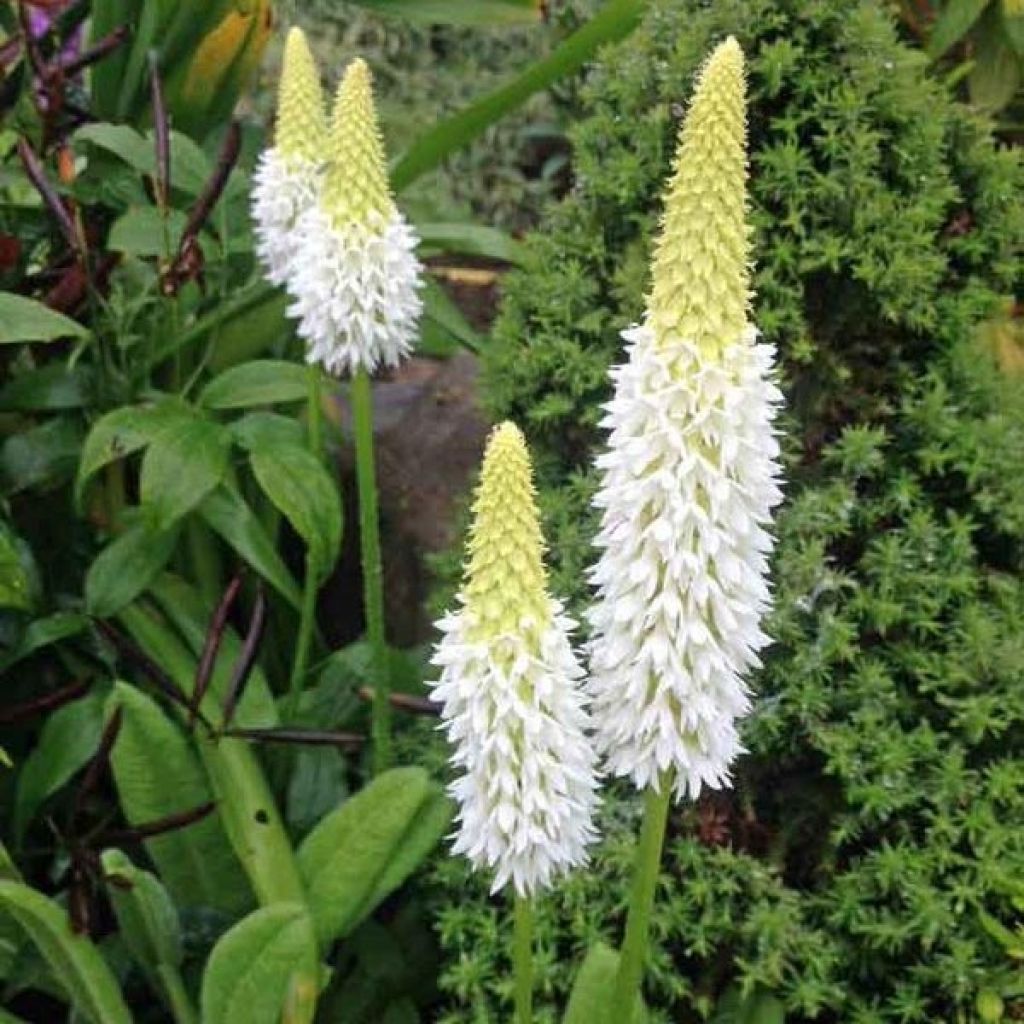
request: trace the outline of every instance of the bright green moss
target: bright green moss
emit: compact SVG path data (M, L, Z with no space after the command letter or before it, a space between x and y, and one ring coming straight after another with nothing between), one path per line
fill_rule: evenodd
M787 1023L813 1020L859 1024L970 1019L980 989L1000 990L1013 1011L1024 1010L1008 959L977 922L981 907L1007 921L1015 916L999 879L1024 875L1024 416L1020 390L1001 381L975 337L976 324L1021 287L1024 179L1018 154L993 147L986 126L926 77L923 56L899 43L881 4L826 0L660 0L634 37L609 54L591 76L575 141L576 188L529 242L530 267L512 278L486 369L487 400L495 416L523 424L536 458L554 588L582 606L593 518L587 507L608 367L620 354L619 330L639 318L649 283L646 261L684 97L705 54L734 33L748 58L755 323L780 350L789 405L786 505L780 516L772 648L753 684L759 694L735 791L705 799L673 817L663 892L652 927L659 946L647 986L656 1021L694 1019L735 980L776 993L787 1006ZM617 939L637 813L630 797L609 798L595 870L567 882L541 910L538 1020L557 1020L582 950L597 933ZM445 862L436 875L453 894L441 924L451 1022L507 1016L506 923L457 862Z

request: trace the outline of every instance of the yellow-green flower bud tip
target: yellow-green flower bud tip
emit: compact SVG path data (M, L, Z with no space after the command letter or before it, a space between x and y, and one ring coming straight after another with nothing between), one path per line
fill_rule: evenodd
M329 161L324 184L323 206L336 226L341 227L350 224L366 224L374 212L386 219L392 215L394 208L388 181L384 148L373 99L371 72L365 61L357 57L348 67L338 90L332 117Z
M476 640L514 633L536 638L549 623L551 613L546 588L546 574L543 564L544 546L532 478L531 460L524 437L514 424L506 422L493 429L486 447L480 480L473 509L473 518L468 547L469 554L464 591L467 612L472 622L471 632Z
M746 221L746 145L744 57L736 40L732 36L715 49L700 72L692 102L680 132L674 172L668 187L660 234L655 250L648 313L658 347L680 340L691 342L710 355L736 340L746 328L750 294L750 233Z
M322 160L328 137L327 122L318 69L304 33L300 28L292 27L287 36L279 88L275 147L286 161L291 157L312 161Z

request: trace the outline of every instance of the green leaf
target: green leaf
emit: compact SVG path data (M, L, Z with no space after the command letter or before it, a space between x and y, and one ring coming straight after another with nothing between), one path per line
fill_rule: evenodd
M306 400L309 392L310 368L292 362L267 359L243 363L226 370L207 384L200 397L200 404L212 409L232 409Z
M25 541L12 531L4 521L0 518L0 608L15 609L22 611L31 611L38 599L39 587L38 571L30 548Z
M113 251L141 257L162 257L169 251L176 252L179 240L186 226L187 218L183 211L169 209L166 223L158 208L151 206L136 206L130 208L112 224L107 241L107 248Z
M542 12L540 0L435 0L352 0L359 6L370 9L376 13L431 24L491 26L530 23L540 23Z
M465 319L461 312L435 280L427 278L423 289L424 309L424 319L418 351L422 354L443 358L451 355L460 344L472 352L479 353L482 347L482 338Z
M92 615L103 619L113 615L141 594L169 560L175 548L178 535L178 529L157 530L143 519L127 528L106 547L93 562L86 575L85 588L86 605Z
M738 983L729 986L718 1002L712 1024L784 1024L785 1020L784 1006L775 996L759 988L744 996Z
M122 727L111 753L111 766L122 809L129 823L135 826L192 810L213 799L206 777L184 733L153 700L132 685L118 681L104 709L108 718L118 706L122 709ZM234 915L253 903L251 893L225 834L219 809L209 815L190 825L146 840L144 846L176 902L182 906L209 907Z
M28 824L42 803L67 783L95 753L103 728L103 697L97 693L92 693L57 710L46 719L37 743L22 765L18 774L13 813L13 830L20 841Z
M577 975L563 1019L561 1024L594 1024L606 1018L608 1005L612 1002L619 962L619 952L598 941L589 949ZM632 1024L642 1024L648 1018L642 999L638 993Z
M275 506L286 518L305 543L321 578L328 576L337 561L342 537L343 513L337 486L321 462L306 449L290 445L265 445L250 451L250 463L255 477L261 488Z
M262 447L279 445L301 447L305 441L305 433L300 423L296 419L269 412L248 413L228 426L236 442L250 452L258 450Z
M63 338L84 338L89 336L89 331L77 322L49 308L40 302L10 292L0 292L0 344L31 342L48 342Z
M0 479L5 493L10 495L34 488L53 488L69 478L78 462L82 442L81 431L73 420L61 417L52 419L8 438L0 449Z
M936 60L964 38L989 4L990 0L946 0L934 25L926 47L926 52L932 60Z
M203 977L201 1000L203 1024L279 1024L296 977L316 977L318 970L315 954L316 947L311 919L305 907L297 903L278 903L256 911L231 928L219 941L212 951Z
M1001 7L1002 23L1006 39L1019 58L1024 59L1024 10L1019 3L1015 3L1011 0L1002 0Z
M337 750L329 747L303 747L296 749L293 768L289 778L286 805L286 818L291 831L300 835L307 833L328 813L337 807L347 795L345 760Z
M253 512L236 491L222 485L207 496L199 507L199 511L205 521L289 602L297 609L301 606L301 593L266 532Z
M140 500L153 516L153 524L160 529L165 529L177 522L201 502L224 478L227 472L230 449L230 434L219 424L196 417L162 430L152 440L142 461L140 484Z
M62 640L79 634L87 628L88 620L84 615L68 612L57 612L50 616L32 621L26 628L15 647L0 659L0 672L5 671L15 664L36 652ZM4 580L4 566L0 560L0 581ZM0 590L0 605L3 605L3 594Z
M391 176L395 191L402 191L424 173L437 167L444 159L463 147L492 124L520 105L534 93L579 70L601 45L623 38L634 29L639 22L645 6L644 0L609 0L593 18L564 41L547 57L533 64L511 82L451 117L439 122L408 149L394 165Z
M93 398L92 390L93 378L90 368L82 366L71 368L60 361L52 364L14 376L0 391L0 411L54 411L80 408L89 404Z
M132 1017L121 996L119 985L100 953L88 939L75 933L70 926L67 913L55 903L27 886L11 881L0 881L0 906L16 919L42 954L77 1010L93 1024L131 1024Z
M298 858L320 942L325 944L345 936L415 869L447 830L452 814L445 797L421 767L402 767L385 772L323 820L300 845Z
M497 229L468 222L446 223L417 223L415 227L426 253L452 253L477 256L514 265L522 265L525 257L523 244L506 233Z
M194 418L194 413L180 400L172 398L154 404L118 408L102 417L93 425L82 447L75 488L76 500L80 501L85 487L92 475L109 463L146 447L162 430L185 424Z
M121 849L106 849L101 856L106 890L118 922L119 933L133 958L146 974L156 992L163 995L163 985L160 975L160 966L180 967L184 958L181 930L177 912L169 894L156 876L136 866Z
M1012 100L1021 82L1021 62L1006 40L997 14L994 10L985 14L975 34L975 44L974 64L967 80L969 94L972 103L991 113L999 112Z

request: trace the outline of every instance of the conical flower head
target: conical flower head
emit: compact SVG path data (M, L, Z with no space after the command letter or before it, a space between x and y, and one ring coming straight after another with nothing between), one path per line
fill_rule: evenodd
M717 49L703 69L685 127L652 269L654 282L644 323L625 332L628 361L613 370L614 393L603 424L609 432L609 450L597 460L602 477L594 502L602 517L596 541L600 556L591 573L598 597L588 615L592 628L589 692L592 698L596 743L613 773L631 778L640 788L655 786L669 772L678 796L725 784L740 745L736 721L750 709L745 675L768 640L759 626L771 600L767 577L771 511L779 501L779 445L773 425L782 397L773 380L774 351L747 321L748 257L745 221L742 52L731 39Z
M338 374L396 365L412 350L422 306L420 295L422 267L414 254L419 240L393 202L388 185L385 156L373 101L369 68L358 58L347 68L335 105L321 199L302 219L299 228L301 254L289 284L295 300L288 312L299 320L298 331L307 343L307 360Z
M328 136L327 124L318 68L305 35L299 27L292 27L287 35L279 87L275 140L275 147L286 161L299 160L314 163L323 162Z
M573 624L547 590L542 538L525 441L516 426L507 422L494 430L488 443L474 509L464 585L457 610L439 623L442 636L433 661L442 668L440 678L433 686L434 698L442 704L442 723L454 748L453 763L460 774L450 789L460 806L455 852L466 854L475 866L495 871L494 890L511 881L519 893L528 895L586 858L586 847L594 837L592 818L596 801L595 756L587 738L588 718L578 681L583 674L568 641Z
M715 50L699 74L693 101L681 128L673 175L668 186L661 229L653 260L653 286L649 301L649 320L658 345L683 336L705 351L712 351L737 337L746 325L749 302L749 230L746 223L745 83L743 53L735 39L730 37Z
M292 28L287 37L280 83L275 145L262 153L253 180L252 207L258 254L270 282L284 286L292 280L299 242L298 225L301 218L314 204L320 188L322 162L327 139L326 119L318 71L304 34L297 28Z
M393 215L394 207L388 181L385 153L373 97L371 71L364 60L356 57L347 69L338 90L332 116L330 143L330 157L325 175L323 205L337 227L351 224L367 224L374 215L383 221Z

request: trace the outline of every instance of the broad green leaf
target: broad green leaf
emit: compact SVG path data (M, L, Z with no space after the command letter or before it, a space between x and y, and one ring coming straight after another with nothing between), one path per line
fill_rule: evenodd
M51 488L64 482L72 475L78 462L82 441L81 431L76 422L68 418L52 418L39 425L8 437L0 450L0 478L4 492L10 495L34 488Z
M48 342L63 338L83 338L89 336L89 331L77 322L49 308L40 302L10 292L0 292L0 344L31 342Z
M208 383L200 396L200 404L212 409L232 409L305 400L309 394L310 368L289 361L267 359L243 363L226 370Z
M1001 0L1001 12L1004 31L1007 40L1018 57L1024 60L1024 6L1017 0Z
M936 60L964 38L989 4L991 0L945 0L930 35L926 48L927 53L932 60Z
M153 206L132 206L116 220L111 227L107 241L107 248L113 251L141 257L161 257L177 251L179 241L188 220L183 211L169 210L166 222L157 208Z
M177 522L202 501L224 478L227 472L230 449L230 435L221 425L196 417L182 424L165 428L153 438L142 460L140 483L140 497L142 504L152 515L154 525L159 529L166 529Z
M477 354L482 349L482 338L466 320L456 305L433 279L427 278L423 289L424 309L424 319L418 351L425 355L444 358L452 355L459 344Z
M231 928L219 941L212 951L203 976L201 1000L203 1024L279 1024L295 984L312 978L314 985L318 972L313 925L307 909L299 903L278 903L256 911Z
M81 633L88 627L88 619L82 615L70 612L58 612L46 617L29 623L16 646L8 653L0 658L0 671L5 671L19 661L48 646ZM0 582L4 577L4 566L0 560ZM0 592L0 605L4 604Z
M301 425L296 419L269 412L254 412L245 415L231 423L229 427L236 442L241 446L251 452L268 445L301 447L305 440L305 434Z
M167 530L157 530L144 520L130 526L101 551L88 570L85 583L85 598L90 614L104 619L114 614L141 594L169 560L175 548L178 535L177 526Z
M0 609L16 609L20 611L31 611L38 599L40 587L37 568L31 550L24 540L12 531L2 519L0 519Z
M165 574L151 585L150 594L167 618L184 640L191 654L198 658L204 646L213 609L208 607L195 589L176 576ZM249 728L269 728L278 725L276 704L263 671L258 663L253 665L246 688L235 711L235 724ZM223 632L219 654L215 662L208 689L208 703L202 707L213 718L217 717L225 698L233 669L241 654L241 640L229 625Z
M293 767L289 778L286 802L286 819L293 834L303 835L316 825L325 815L336 808L348 794L345 760L338 750L328 747L311 747L303 746L296 749Z
M253 512L236 491L222 485L207 496L199 507L199 512L207 523L290 603L296 608L301 607L301 592L278 554L272 541Z
M542 5L540 0L352 0L359 6L370 9L376 13L431 24L442 24L488 26L539 23L542 15Z
M274 505L286 518L305 543L321 578L328 575L337 561L342 536L343 514L338 488L321 462L306 449L288 445L266 445L254 449L250 454L250 463L257 482Z
M94 692L53 712L46 720L37 743L22 765L18 775L14 804L13 825L15 835L20 838L40 805L68 782L96 752L103 727L103 696Z
M89 367L81 366L70 368L62 361L13 376L0 392L0 411L55 411L80 408L89 404L92 400L93 376Z
M501 230L468 222L453 222L449 223L416 223L416 230L420 237L423 249L429 252L450 253L478 256L514 265L522 265L524 258L523 244Z
M975 46L974 63L967 80L969 94L972 103L991 113L999 112L1012 100L1021 83L1022 75L1021 62L1006 40L997 12L993 9L982 18L974 35Z
M122 809L128 822L135 826L192 810L213 799L204 771L183 732L152 699L128 683L118 682L106 705L107 717L119 706L122 710L122 726L111 754L111 766ZM219 809L199 821L144 841L146 850L156 866L162 880L180 906L213 907L226 913L238 913L253 901L239 865L225 834Z
M567 1007L561 1024L599 1024L606 1019L608 1007L612 1001L619 962L619 953L602 942L597 942L589 949L576 977ZM641 998L638 994L631 1024L642 1024L648 1017Z
M156 992L163 995L163 985L158 971L162 965L179 968L184 958L181 930L177 912L169 894L156 876L136 866L121 849L106 849L101 856L107 894L117 919L120 935L133 958L146 974Z
M92 427L82 447L75 489L79 502L85 487L92 475L104 466L143 448L165 429L175 425L185 426L195 415L181 400L172 398L153 404L118 408L100 418Z
M439 840L450 823L450 810L443 816L435 803L440 791L421 767L402 767L385 772L323 820L300 845L298 858L318 936L324 945L347 934L374 909L379 902L405 879Z
M88 939L75 933L71 927L65 910L38 892L17 882L0 881L0 906L17 920L43 956L67 993L77 1011L93 1024L131 1024L132 1017L122 998L119 985L100 953Z
M394 165L391 176L395 191L402 191L424 173L435 168L452 153L462 148L488 127L516 108L532 95L561 78L573 74L586 63L601 45L621 39L634 29L639 22L645 6L644 0L609 0L594 17L560 44L549 56L533 64L511 82L451 117L439 122L409 148Z

